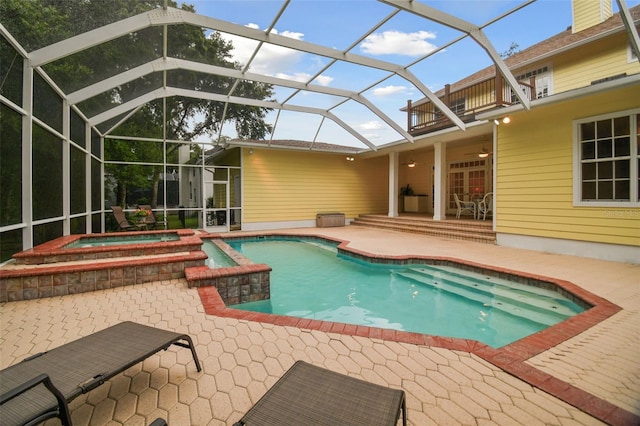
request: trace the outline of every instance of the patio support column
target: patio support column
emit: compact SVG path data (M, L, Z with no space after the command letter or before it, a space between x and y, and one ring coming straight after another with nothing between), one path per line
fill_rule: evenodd
M70 190L71 183L70 170L70 165L71 145L69 141L71 140L70 133L70 107L66 99L63 96L62 107L62 132L64 137L62 144L62 161L63 185L62 189L63 207L63 235L71 235L71 214L70 201L71 197Z
M398 179L399 157L399 152L391 152L389 155L389 204L388 217L398 217Z
M434 145L434 210L433 220L444 220L446 216L447 197L446 196L447 191L446 184L447 180L446 155L446 142L436 142Z
M22 221L27 225L22 230L22 236L23 240L22 245L23 250L33 248L33 221L32 196L33 192L32 183L32 166L33 162L32 141L33 95L33 77L34 71L28 59L25 58L23 68L23 107L26 113L22 117L22 174L21 178L22 186Z

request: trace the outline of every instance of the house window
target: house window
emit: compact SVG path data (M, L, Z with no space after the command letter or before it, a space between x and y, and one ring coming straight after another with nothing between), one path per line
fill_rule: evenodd
M466 102L464 97L452 99L450 108L456 115L460 116L464 114L465 110L465 106Z
M535 77L535 88L536 94L535 99L543 98L552 95L551 66L545 66L520 74L515 77L517 81L528 83L532 77ZM513 103L518 103L519 101L516 96L512 92L511 101Z
M640 122L640 109L627 112L585 119L575 121L576 160L574 194L574 202L579 205L606 205L611 206L635 204L639 204L640 196L640 146L639 126Z
M463 97L460 98L452 99L449 108L456 116L461 116L465 113L466 99ZM444 114L439 108L435 108L434 116L434 120L438 121L447 118Z

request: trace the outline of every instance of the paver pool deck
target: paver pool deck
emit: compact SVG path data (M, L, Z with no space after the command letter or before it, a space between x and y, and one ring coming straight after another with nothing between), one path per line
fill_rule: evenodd
M375 337L332 332L330 327L317 329L292 326L285 321L263 322L208 314L207 299L180 279L60 297L0 304L0 367L5 367L33 355L126 320L191 334L204 369L198 374L188 351L175 347L148 359L71 403L73 425L146 425L161 416L171 425L230 425L237 421L297 359L376 383L406 390L409 425L555 425L640 424L640 265L590 259L350 226L335 228L286 229L277 233L316 234L348 241L351 248L373 254L441 256L565 280L611 302L622 309L590 328L529 358L521 359L517 368L503 368L455 344L434 346L386 339L382 332ZM45 424L60 424L55 419Z

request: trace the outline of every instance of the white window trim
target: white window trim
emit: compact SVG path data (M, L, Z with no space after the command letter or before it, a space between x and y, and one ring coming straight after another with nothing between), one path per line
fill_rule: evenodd
M579 130L580 124L590 122L629 115L635 115L640 114L640 108L606 114L578 119L573 121L573 205L583 207L619 207L623 208L634 207L640 207L640 201L638 198L638 175L640 171L637 165L639 152L637 139L638 137L637 120L631 120L630 126L631 140L630 155L631 159L630 176L630 185L631 201L583 201L581 196L582 182L580 152Z
M634 50L633 50L631 42L628 42L627 45L627 62L630 63L637 62L638 60L637 56L635 54Z
M548 87L547 85L548 92L545 97L553 96L554 90L553 86L554 82L553 73L553 63L545 63L535 67L526 68L520 72L515 72L516 78L523 77L528 72L532 72L532 70L538 71L547 67L546 71L535 75L536 79L540 76L548 76ZM541 99L537 97L537 92L536 94L536 99ZM537 90L537 84L536 87Z

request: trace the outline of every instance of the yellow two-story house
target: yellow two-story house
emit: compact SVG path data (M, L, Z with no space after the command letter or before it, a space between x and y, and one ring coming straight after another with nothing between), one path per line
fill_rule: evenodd
M467 121L494 123L477 152L488 160L482 165L466 160L448 162L446 196L445 210L453 207L451 200L453 192L472 193L478 185L474 180L480 171L483 177L489 175L480 185L482 191L490 187L494 194L493 215L498 244L594 257L640 262L640 62L621 16L611 14L611 2L573 2L573 27L504 60L531 101L530 111L522 107L492 66L445 88L440 94ZM427 139L436 139L448 124L427 100L408 105L410 131ZM640 6L629 10L637 32ZM458 131L458 138L467 137ZM505 116L511 121L503 124ZM451 148L454 159L456 148Z
M408 184L416 194L429 194L426 213L436 220L455 219L457 209L454 194L467 201L492 193L490 211L483 219L492 220L498 245L640 263L640 67L630 26L637 36L640 6L629 9L629 21L612 12L611 1L573 2L573 25L565 31L504 59L531 105L525 109L495 67L486 68L435 93L468 125L466 131L460 130L426 98L410 102L406 107L408 131L415 137L415 143L394 146L359 155L355 163L345 162L342 155L254 148L243 150L243 229L268 229L312 225L317 211L342 211L349 219L363 213L403 214L398 202L400 190Z

